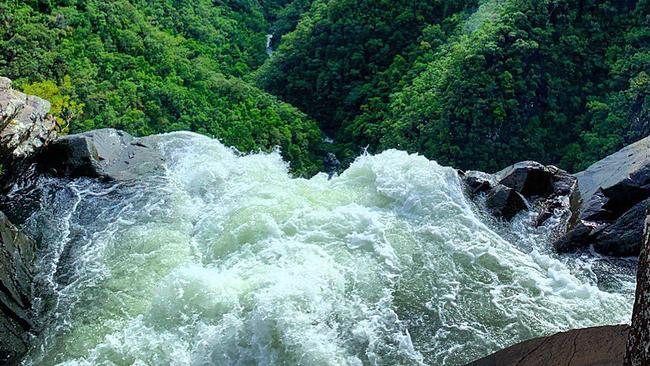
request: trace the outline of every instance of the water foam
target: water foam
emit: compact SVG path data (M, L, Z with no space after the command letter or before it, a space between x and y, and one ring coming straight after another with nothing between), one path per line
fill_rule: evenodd
M30 221L32 230L45 223L58 234L44 238L41 292L53 310L44 315L44 331L24 364L101 365L296 365L459 365L517 341L566 329L628 321L633 298L633 276L624 273L621 281L629 285L623 289L599 288L596 276L583 275L584 267L568 265L545 249L544 235L523 235L536 243L532 247L517 235L509 236L497 230L498 224L489 224L465 197L456 172L419 156L395 150L361 157L339 176L329 180L323 173L310 179L292 178L278 153L241 155L213 140L186 132L162 136L168 171L131 184L112 186L87 180L42 182L44 207Z

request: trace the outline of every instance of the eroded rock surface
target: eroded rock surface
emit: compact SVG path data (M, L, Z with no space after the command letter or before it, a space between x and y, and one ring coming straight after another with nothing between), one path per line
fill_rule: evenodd
M47 115L51 106L49 102L43 99L13 90L11 80L0 76L0 158L4 161L11 159L27 157L56 137L56 123L54 118Z
M5 365L17 364L21 356L26 352L29 342L29 333L33 326L31 319L32 283L33 276L34 244L29 238L21 233L7 218L4 213L0 212L0 364Z
M625 356L625 347L629 326L625 325L616 325L573 330L546 337L538 338L520 343L468 364L467 366L562 366L566 365L575 366L620 366Z
M537 219L535 225L543 225L558 209L570 213L570 220L577 214L578 202L577 179L564 171L554 166L546 166L533 161L523 161L510 166L499 172L492 175L480 172L472 172L462 173L461 176L469 193L473 196L482 193L487 193L487 208L495 215L509 220L518 213L528 208L532 208L537 211Z
M586 170L576 174L578 181L581 199L579 219L574 229L556 242L554 246L560 252L576 250L593 245L594 250L602 254L617 256L635 256L639 254L643 238L643 222L645 218L645 210L650 204L650 136L624 148L617 152L594 164Z
M46 147L40 155L39 164L42 169L59 176L79 177L83 176L111 180L129 180L162 169L163 158L158 147L158 137L154 136L139 138L135 138L123 131L112 129L101 129L78 134L61 137Z
M639 259L639 267L637 271L637 281L636 294L631 327L626 347L625 366L643 366L650 365L650 208L645 211L646 217L644 224L644 237Z

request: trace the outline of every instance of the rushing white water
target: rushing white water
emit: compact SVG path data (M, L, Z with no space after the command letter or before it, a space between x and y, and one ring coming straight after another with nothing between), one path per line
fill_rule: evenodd
M272 56L273 52L273 48L272 43L273 35L271 34L267 34L266 37L266 52L269 57Z
M24 363L30 365L459 365L521 340L572 328L627 322L630 315L634 282L629 270L605 260L559 259L546 249L545 231L486 222L474 205L466 199L456 172L419 156L393 150L374 156L363 156L339 176L329 180L323 173L310 179L292 178L278 153L241 156L216 141L186 132L162 136L167 172L127 184L110 185L89 180L42 180L38 189L43 208L29 219L27 226L42 242L39 280L44 330Z

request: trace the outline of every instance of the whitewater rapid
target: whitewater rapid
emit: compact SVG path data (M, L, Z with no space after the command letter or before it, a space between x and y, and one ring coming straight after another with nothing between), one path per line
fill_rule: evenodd
M631 268L606 260L576 256L558 257L549 250L544 229L525 228L523 216L511 226L489 221L464 194L457 172L420 156L394 150L358 158L345 172L329 181L324 173L310 179L292 178L278 152L242 155L214 140L187 132L161 136L166 171L128 183L103 183L88 179L66 180L43 177L29 194L41 207L25 222L25 228L40 241L36 309L42 316L39 325L43 330L23 364L39 365L460 365L518 341L572 328L629 322L635 281Z

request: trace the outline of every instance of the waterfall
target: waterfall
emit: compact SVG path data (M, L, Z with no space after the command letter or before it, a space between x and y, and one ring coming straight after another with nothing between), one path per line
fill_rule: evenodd
M347 170L329 180L324 173L309 179L292 177L278 152L243 155L209 138L190 133L175 133L161 136L166 170L131 182L110 183L89 179L38 178L28 194L41 205L23 226L40 243L38 284L41 332L24 365L96 365L100 364L177 365L203 364L226 365L268 364L341 365L460 365L519 341L572 328L628 322L635 290L633 267L604 258L554 254L547 243L551 227L531 228L526 212L507 225L483 215L481 207L466 198L456 171L420 156L394 150L359 157Z
M267 34L266 39L266 52L269 57L272 55L273 51L272 43L273 35L271 34Z

